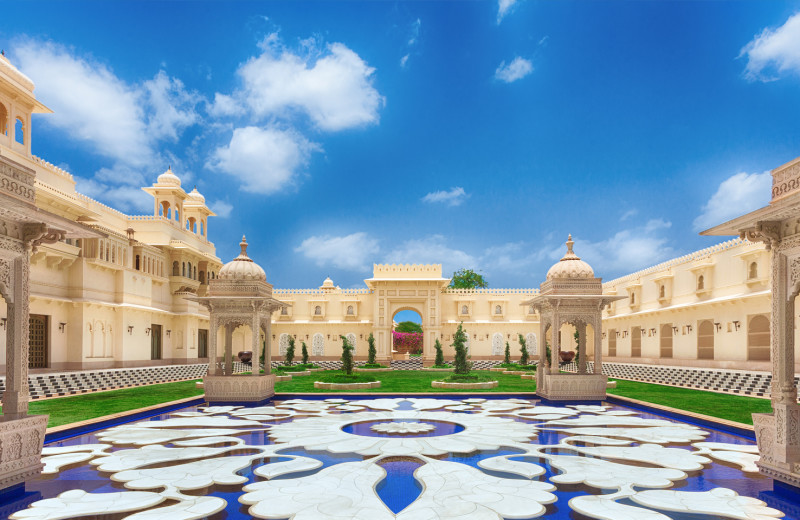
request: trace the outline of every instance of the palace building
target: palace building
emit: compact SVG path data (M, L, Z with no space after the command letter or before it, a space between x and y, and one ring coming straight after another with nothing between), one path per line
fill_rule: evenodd
M39 208L96 231L98 238L69 239L42 245L30 258L30 368L50 371L208 363L209 313L192 298L204 297L223 264L209 239L209 218L215 216L196 189L186 192L178 175L169 168L144 190L154 198L152 215L127 215L77 192L73 175L31 154L31 114L50 112L34 95L34 83L0 55L0 160L5 167L35 172L35 204ZM691 367L769 370L771 306L769 256L763 243L735 239L602 284L604 294L622 297L603 312L602 349L605 362ZM379 361L392 360L392 326L396 313L411 309L421 316L424 337L423 362L433 363L435 340L442 342L446 356L452 356L451 338L460 322L469 335L469 351L474 361L501 361L507 341L514 358L519 358L521 333L532 356L553 339L539 338L539 316L533 306L522 304L540 295L536 288L453 290L440 265L376 265L361 289L340 289L328 278L318 288L298 289L274 288L273 297L287 305L272 315L271 340L274 361L279 359L291 338L306 342L313 360L339 360L342 334L356 346L356 359L366 359L368 335L375 335ZM565 324L558 332L562 350L575 350L574 327ZM233 334L233 351L248 350L250 329L239 327ZM523 283L534 287L544 280L544 273L532 273ZM0 322L5 329L8 310L0 303ZM5 359L5 334L0 334L0 359ZM11 225L0 216L0 227ZM594 344L589 330L587 344Z

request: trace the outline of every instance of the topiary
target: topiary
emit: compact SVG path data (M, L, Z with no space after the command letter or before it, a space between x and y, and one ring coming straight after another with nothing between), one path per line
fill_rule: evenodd
M306 343L303 340L301 343L302 348L301 351L302 363L305 365L309 364L308 363L308 359L309 357Z
M368 346L369 344L368 352L368 357L367 364L372 365L376 364L375 358L376 356L375 338L371 332L368 337Z
M454 336L454 340L452 344L455 350L454 369L454 373L464 375L469 374L470 370L470 364L467 359L467 348L466 346L467 336L463 329L463 322L460 323Z
M445 364L443 350L439 339L436 339L434 347L436 351L434 366L444 366Z
M353 355L352 353L353 347L345 336L339 335L343 342L342 347L342 354L341 359L343 367L343 370L346 375L352 375L353 365Z
M292 365L293 360L295 355L295 341L293 337L289 335L288 343L289 343L285 353L285 361L286 365Z
M506 364L511 364L510 355L510 346L508 340L505 344L504 360L503 363Z
M520 345L521 354L520 363L521 365L525 365L529 364L529 355L526 344L526 341L522 334L518 334L518 338Z

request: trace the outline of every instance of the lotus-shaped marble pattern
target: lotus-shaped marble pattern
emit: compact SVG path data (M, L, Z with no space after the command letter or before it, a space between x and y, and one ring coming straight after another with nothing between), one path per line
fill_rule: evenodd
M435 430L435 426L429 423L411 422L402 421L400 422L393 422L381 423L371 426L370 429L376 432L391 434L399 434L422 433Z

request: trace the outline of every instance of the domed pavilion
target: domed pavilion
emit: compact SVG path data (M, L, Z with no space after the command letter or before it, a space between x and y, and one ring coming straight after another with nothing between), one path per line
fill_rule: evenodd
M287 305L272 297L273 286L267 282L265 271L247 255L247 242L243 235L240 254L221 268L216 278L209 282L208 296L202 297L187 297L187 299L198 302L210 311L209 357L209 368L204 380L205 398L210 403L261 402L274 395L275 376L270 373L271 359L271 314ZM253 370L251 375L233 375L232 335L235 328L245 325L251 329L251 346ZM219 329L224 330L224 363L219 366L217 344ZM265 335L264 375L259 371L260 349L260 331Z
M602 295L602 279L595 277L592 267L577 256L573 250L574 242L569 234L566 254L547 271L546 281L540 285L540 294L523 304L533 306L540 315L540 338L546 338L547 331L552 329L551 360L546 358L546 347L539 350L540 357L537 370L537 394L548 400L601 400L605 398L607 379L602 373L602 349L601 336L602 311L606 305L624 296ZM577 373L560 373L559 367L560 355L560 340L558 332L563 324L571 324L577 329L579 336L578 346L580 353ZM593 373L587 373L587 326L592 328L594 341L594 358Z

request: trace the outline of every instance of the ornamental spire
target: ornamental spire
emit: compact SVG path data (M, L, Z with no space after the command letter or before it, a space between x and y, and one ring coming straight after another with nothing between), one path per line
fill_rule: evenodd
M239 245L240 245L241 249L240 256L245 257L247 257L247 246L248 246L245 235L243 235L242 240Z

